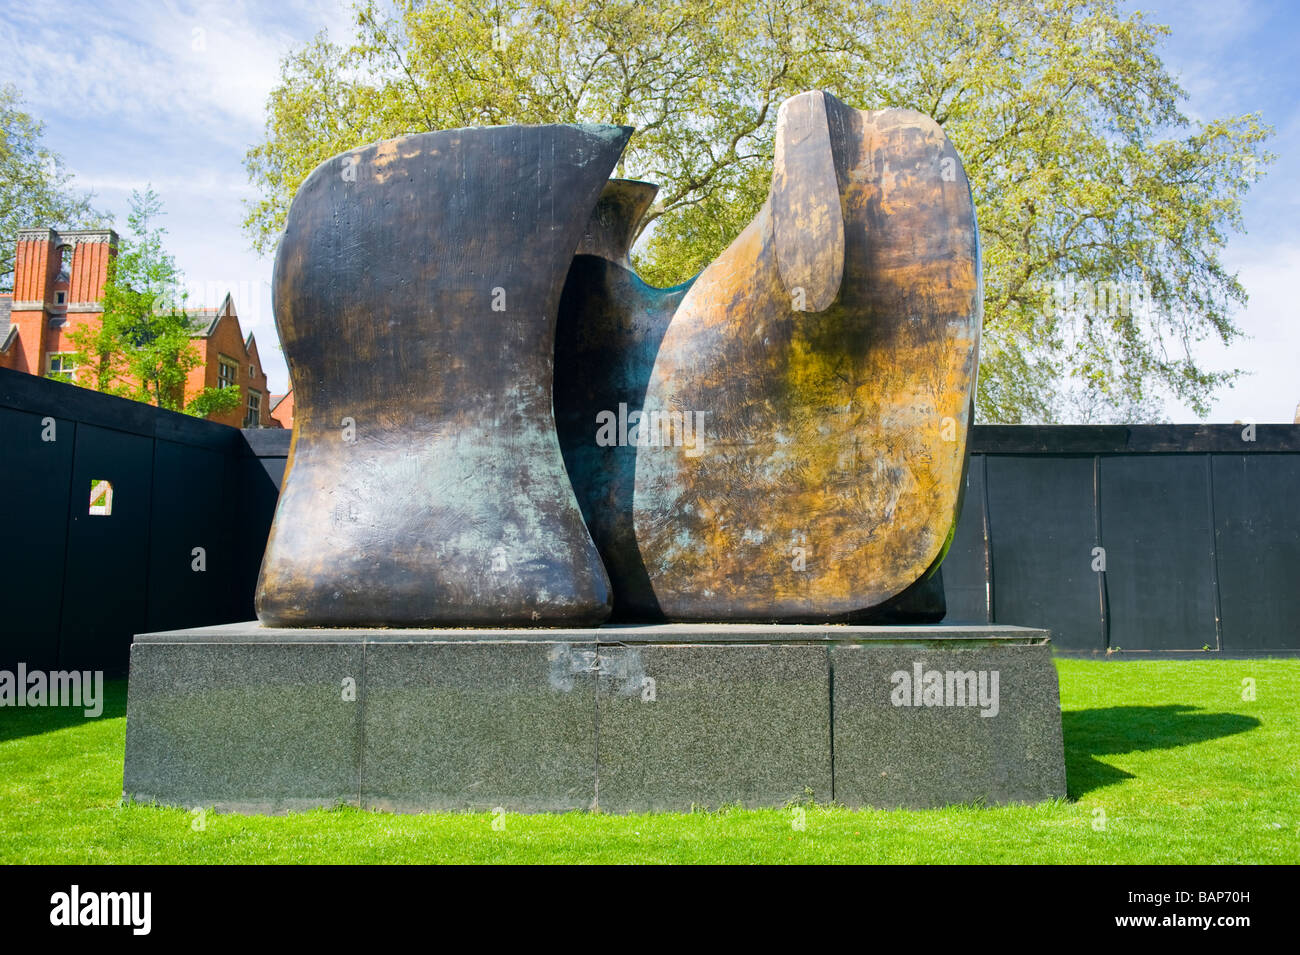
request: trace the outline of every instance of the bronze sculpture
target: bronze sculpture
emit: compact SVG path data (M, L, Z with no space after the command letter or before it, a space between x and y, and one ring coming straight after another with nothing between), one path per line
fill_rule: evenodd
M258 591L259 619L289 626L557 626L598 624L614 609L616 620L850 622L941 619L944 610L938 572L959 512L978 356L981 303L979 247L969 185L952 145L934 121L908 110L858 111L819 91L787 99L780 109L769 200L743 233L698 277L671 289L654 289L639 279L628 260L628 245L657 188L647 183L606 179L631 133L621 126L496 127L408 136L335 157L312 174L296 197L276 263L276 312L299 406L294 443Z
M648 287L629 264L628 244L656 191L649 183L607 179L630 134L620 126L495 127L408 136L343 154L317 168L296 196L276 259L276 314L297 397L298 419L257 594L260 623L138 635L132 654L123 795L143 801L261 812L346 804L385 810L685 810L702 805L780 805L829 792L846 805L913 806L1034 800L1066 795L1057 683L1046 632L1002 625L941 628L718 626L716 622L918 622L943 614L938 570L960 509L980 327L979 249L969 188L952 146L934 122L911 111L858 112L818 92L782 104L770 198L741 236L695 279L669 290ZM697 624L592 629L612 611L619 620ZM275 626L348 628L326 636L278 633ZM371 627L438 627L375 634Z
M660 343L691 282L666 289L656 289L643 282L633 269L627 254L635 229L659 188L651 183L611 179L604 192L571 265L560 306L556 342L555 406L557 427L568 473L589 529L610 574L613 593L613 621L646 622L661 618L636 540L632 507L638 449L634 430ZM596 420L611 421L613 426L601 429ZM629 415L633 437L629 444Z
M566 270L593 207L632 130L625 127L559 125L452 130L408 136L345 153L317 167L296 195L276 257L275 315L296 394L296 428L259 583L256 608L262 624L284 626L578 626L599 624L609 613L609 583L569 485L555 434L551 395L554 322Z
M833 622L934 621L944 616L938 570L959 514L978 355L981 308L980 262L973 204L961 162L937 123L909 110L858 111L819 91L793 97L781 106L770 199L746 230L690 284L667 290L646 289L609 243L575 259L563 301L557 356L557 412L567 464L614 583L616 616L631 620ZM632 447L597 448L597 416L617 410L620 429L635 414Z

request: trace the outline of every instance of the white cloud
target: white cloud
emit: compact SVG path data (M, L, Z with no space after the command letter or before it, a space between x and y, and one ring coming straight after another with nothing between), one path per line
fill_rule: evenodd
M209 139L244 145L261 125L266 97L277 81L280 58L323 26L341 29L346 22L341 5L305 8L290 30L266 17L266 7L204 1L191 4L167 3L162 8L147 5L43 4L17 9L0 24L0 40L7 48L22 51L4 71L42 114L63 113L158 129L167 125L202 131Z
M170 2L163 4L55 2L26 5L9 4L0 20L0 47L17 53L0 60L0 82L12 82L23 92L29 111L47 123L46 142L64 156L79 188L95 190L98 206L112 212L123 228L131 191L151 184L163 200L169 248L195 294L194 305L216 305L228 290L233 293L245 333L253 330L274 389L284 391L289 376L277 344L270 308L271 260L254 255L242 230L243 200L255 195L242 166L245 150L262 136L264 103L278 80L281 58L325 28L338 40L351 35L350 16L343 0L326 3Z
M1238 270L1238 277L1250 296L1248 305L1235 320L1247 337L1227 346L1204 341L1193 350L1202 366L1213 369L1241 368L1253 374L1242 377L1234 388L1224 390L1213 405L1209 421L1254 420L1260 422L1291 422L1300 396L1300 303L1295 290L1300 277L1300 243L1272 246L1260 244L1233 250L1224 258L1229 268ZM1198 419L1185 407L1176 406L1168 409L1174 421L1193 421Z

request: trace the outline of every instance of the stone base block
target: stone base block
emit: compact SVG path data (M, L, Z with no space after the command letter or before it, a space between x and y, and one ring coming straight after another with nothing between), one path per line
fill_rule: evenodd
M958 803L1032 803L1067 794L1057 675L1047 645L1032 645L911 650L858 644L838 644L831 649L836 800L848 806L929 808Z
M807 798L856 806L936 806L958 802L1030 802L1066 794L1057 680L1045 631L1002 626L882 627L754 625L615 626L584 630L325 630L261 628L256 622L140 635L132 648L124 793L136 800L231 811L274 812L341 804L400 811L472 809L526 812L599 808L606 811L677 811L725 805L781 806Z

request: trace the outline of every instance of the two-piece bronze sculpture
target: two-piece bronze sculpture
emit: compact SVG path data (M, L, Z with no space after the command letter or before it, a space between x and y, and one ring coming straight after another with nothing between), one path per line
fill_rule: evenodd
M779 114L772 186L767 204L720 257L690 283L660 291L641 282L627 260L628 243L656 190L651 184L606 179L631 133L623 127L504 127L423 134L379 144L332 159L311 175L294 201L276 265L276 313L297 396L297 430L259 586L258 613L264 624L299 626L561 626L598 624L614 606L619 620L748 621L860 621L911 611L924 620L943 616L935 577L959 513L977 363L981 299L978 239L969 188L954 148L934 121L906 110L858 111L818 91L787 100Z
M259 622L138 636L132 652L123 794L139 801L262 812L347 804L382 810L687 811L702 805L784 806L809 797L885 808L1038 801L1067 794L1057 680L1046 631L999 625L912 626L943 616L938 569L960 508L980 322L979 255L970 192L953 148L932 120L907 111L858 112L821 93L802 93L781 107L770 198L751 223L697 278L673 289L650 288L632 270L627 248L656 191L651 184L607 179L632 131L618 126L499 127L423 134L372 145L329 160L307 179L292 206L276 263L276 314L297 397L297 424L257 593ZM277 627L337 627L317 635Z

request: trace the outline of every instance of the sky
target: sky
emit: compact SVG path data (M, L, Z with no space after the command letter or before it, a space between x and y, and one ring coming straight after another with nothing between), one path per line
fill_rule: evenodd
M131 191L152 185L164 204L169 249L185 276L192 304L214 306L231 292L245 333L254 333L273 392L287 390L288 374L275 331L270 299L271 257L255 253L241 223L255 194L242 164L247 149L263 138L265 102L276 83L281 59L323 29L338 41L351 36L350 5L337 0L268 2L85 2L0 0L0 83L14 83L23 94L29 112L46 123L45 144L63 157L79 188L94 191L96 207L113 213L119 230L124 229ZM1252 373L1221 393L1204 420L1177 403L1166 404L1165 415L1174 422L1225 421L1290 422L1300 402L1300 324L1291 283L1300 273L1300 83L1295 67L1300 48L1300 5L1288 0L1158 0L1122 4L1174 29L1162 48L1164 61L1190 95L1182 109L1195 120L1259 111L1277 133L1267 146L1279 158L1243 205L1246 233L1233 236L1223 256L1230 271L1237 272L1251 299L1235 320L1248 337L1227 346L1211 341L1198 345L1197 358L1210 369L1240 368Z

